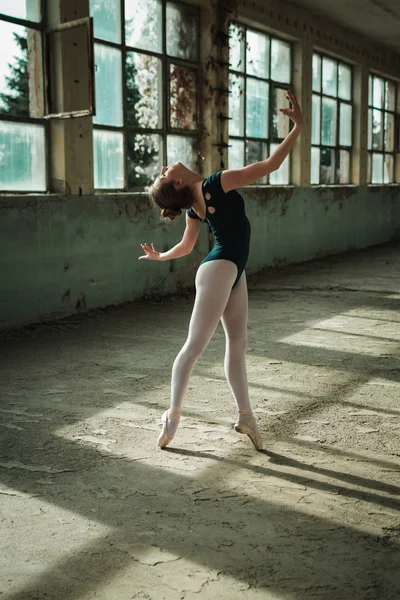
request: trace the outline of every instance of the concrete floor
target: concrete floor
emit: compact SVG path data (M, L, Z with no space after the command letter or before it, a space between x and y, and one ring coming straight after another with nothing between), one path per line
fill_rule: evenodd
M184 340L193 300L192 296L113 308L1 335L1 400L0 495L1 525L0 546L1 600L126 600L134 598L157 600L227 599L304 600L394 600L400 597L400 476L400 310L400 244L394 244L250 277L250 305L248 367L251 395L268 451L256 454L248 440L231 430L236 411L222 373L224 334L219 328L195 370L186 399L184 419L170 450L156 449L160 415L168 403L170 371L173 359Z

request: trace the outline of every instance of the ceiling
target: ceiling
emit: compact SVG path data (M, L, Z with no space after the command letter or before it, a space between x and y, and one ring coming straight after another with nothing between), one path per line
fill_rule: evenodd
M322 17L325 17L347 28L363 34L400 53L400 0L293 0L294 3Z

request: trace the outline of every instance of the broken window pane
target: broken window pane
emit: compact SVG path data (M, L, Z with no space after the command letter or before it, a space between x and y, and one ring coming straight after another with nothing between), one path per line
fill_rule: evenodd
M256 162L264 160L267 158L267 145L265 142L253 141L249 140L246 145L246 165ZM264 177L257 181L262 184L267 184L267 177Z
M312 87L313 91L320 92L321 92L321 58L319 55L315 54L313 55L312 64Z
M381 78L374 76L373 81L373 106L376 108L383 108L384 104L384 82Z
M394 151L394 146L395 124L395 119L394 114L389 113L385 113L385 122L384 143L384 147L385 151L390 152Z
M167 164L170 164L174 162L181 162L187 167L195 170L198 169L198 165L199 151L197 138L177 135L169 135L167 138Z
M329 58L323 57L322 62L322 89L323 93L333 96L337 96L337 63Z
M336 143L336 133L337 105L337 101L332 99L323 97L322 100L322 144L334 146Z
M34 22L39 22L41 19L41 7L40 9L41 1L39 0L1 0L0 7L0 13L11 16L16 18L23 19Z
M376 150L383 150L383 113L378 110L373 110L372 134L372 148Z
M118 126L122 126L123 122L122 95L122 64L121 53L119 50L100 44L95 44L95 75L96 97L96 116L93 117L93 122L98 124Z
M384 183L393 183L394 179L394 160L393 156L394 155L386 154L384 158Z
M247 78L246 111L247 136L259 138L268 138L268 122L269 108L268 104L269 90L269 84L265 82Z
M229 139L229 143L230 145L228 153L229 169L236 169L244 167L244 142L240 140Z
M383 183L383 154L372 153L372 183L374 184Z
M279 88L274 88L273 92L273 96L274 106L272 117L272 137L277 138L283 139L288 135L289 131L290 122L289 118L279 111L280 108L288 108L288 104L286 98L287 90Z
M272 39L271 44L271 78L276 81L283 83L290 83L291 79L291 45L278 39Z
M162 4L161 0L146 0L145 2L137 0L125 0L125 25L126 45L146 50L157 52L162 52Z
M161 152L162 138L156 134L152 135L146 134L127 134L127 168L128 188L141 187L147 186L154 182L160 171L161 167Z
M289 184L289 154L283 162L279 169L270 173L270 185L285 185ZM270 144L270 155L274 152L278 146L278 144Z
M229 100L229 116L231 120L229 122L229 135L244 135L244 78L230 73L229 78L229 87L230 91Z
M229 28L229 58L230 68L234 70L244 72L245 40L245 32L243 28L235 24L231 24Z
M335 150L330 148L321 148L321 184L335 184Z
M337 182L341 184L346 184L350 183L350 152L346 150L340 150L339 155L339 161L337 177Z
M168 2L167 7L166 16L167 20L166 24L167 42L167 53L171 56L194 61L198 59L198 15L196 10L184 5Z
M321 96L313 94L312 101L312 144L320 144L321 115Z
M161 86L161 60L148 54L143 54L132 52L127 52L126 59L126 95L127 123L132 126L146 128L162 128Z
M0 22L0 113L20 116L30 116L29 95L29 83L28 64L29 58L33 59L33 56L28 58L28 32L27 28L3 21Z
M396 97L396 84L390 81L386 81L385 84L386 93L385 94L385 108L386 110L395 111Z
M351 68L341 63L339 65L339 97L346 100L351 100Z
M345 146L352 146L352 106L341 102L340 107L340 137L339 144Z
M95 188L100 189L122 189L124 186L124 179L123 134L119 132L100 130L94 130L93 134L94 150L94 180Z
M90 0L90 13L94 19L94 37L117 43L121 43L121 5L120 0Z
M196 71L182 66L171 64L170 67L170 121L171 127L185 129L196 129L197 125L196 80Z
M46 183L45 128L40 125L0 121L0 189L10 191L46 191Z
M311 178L310 180L311 184L319 184L320 180L320 149L317 147L312 147L311 154Z
M249 30L247 32L247 73L255 76L267 78L269 75L269 51L270 41L268 36Z

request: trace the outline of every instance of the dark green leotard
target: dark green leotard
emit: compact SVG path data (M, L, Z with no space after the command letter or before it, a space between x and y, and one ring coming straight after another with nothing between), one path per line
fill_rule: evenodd
M202 186L203 195L206 206L206 218L202 223L208 223L215 239L215 244L212 250L203 260L202 264L209 261L222 259L232 261L238 267L238 273L233 288L237 284L247 264L250 242L250 224L245 213L244 199L235 189L225 193L222 188L220 179L221 179L222 170L205 179ZM192 208L187 211L188 217L201 220ZM210 212L210 208L214 208L216 212Z

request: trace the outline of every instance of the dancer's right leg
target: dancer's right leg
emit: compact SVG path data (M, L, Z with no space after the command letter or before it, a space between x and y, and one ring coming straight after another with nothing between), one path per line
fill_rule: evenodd
M196 277L196 298L189 326L188 338L175 360L172 371L171 394L171 408L163 416L163 429L158 441L158 446L165 447L175 434L178 425L183 397L195 364L206 348L216 328L228 302L231 293L232 287L237 275L237 268L235 264L226 260L218 260L204 263L199 267Z

